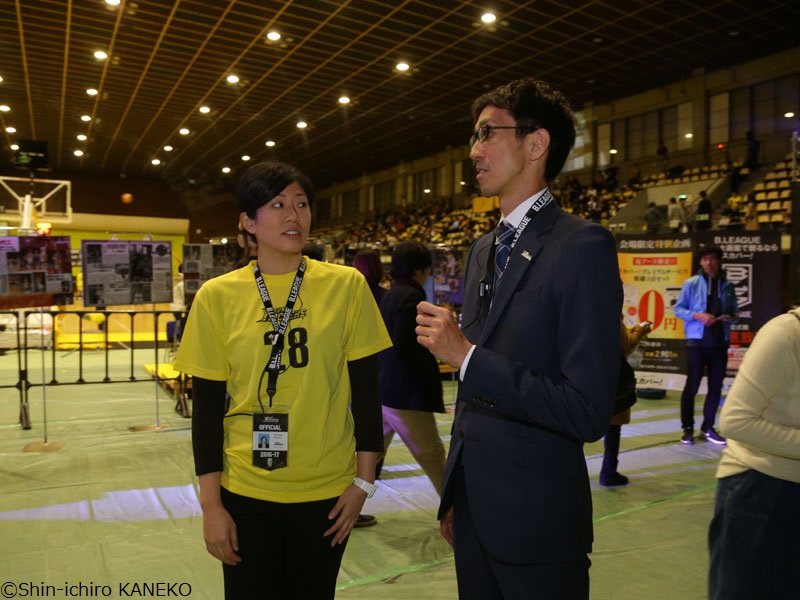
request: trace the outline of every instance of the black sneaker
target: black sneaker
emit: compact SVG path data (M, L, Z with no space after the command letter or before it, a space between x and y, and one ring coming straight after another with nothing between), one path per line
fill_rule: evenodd
M700 435L701 439L705 439L710 442L714 444L721 445L726 445L726 439L722 436L712 427L705 431L702 431Z
M629 482L629 478L617 472L605 475L607 474L600 473L599 477L599 482L601 486L608 487L614 487L627 485Z
M688 445L694 445L695 441L694 440L694 430L690 428L686 428L683 430L683 434L681 438L681 443Z
M357 519L356 524L355 522L355 527L368 527L377 524L377 519L375 516L366 514L360 514Z

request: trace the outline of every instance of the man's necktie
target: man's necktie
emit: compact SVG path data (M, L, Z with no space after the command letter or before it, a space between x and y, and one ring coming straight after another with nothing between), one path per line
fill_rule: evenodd
M496 272L497 279L499 279L505 268L511 252L511 246L516 230L510 226L503 220L497 227L496 232L497 245L495 254Z

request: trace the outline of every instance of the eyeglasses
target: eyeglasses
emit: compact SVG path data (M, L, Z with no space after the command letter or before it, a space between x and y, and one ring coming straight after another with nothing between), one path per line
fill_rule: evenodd
M497 126L486 124L481 126L474 132L470 138L469 143L470 149L478 141L482 142L482 143L488 140L494 130L506 129L521 130L527 130L529 134L535 131L540 127L528 126L529 127L514 126Z

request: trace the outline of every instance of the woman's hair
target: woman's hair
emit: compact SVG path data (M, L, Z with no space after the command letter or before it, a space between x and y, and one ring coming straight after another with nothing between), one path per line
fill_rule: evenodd
M426 269L432 265L432 258L428 249L421 243L414 241L403 241L396 246L391 258L391 276L395 279L405 279L413 277L416 271Z
M290 165L275 161L263 161L252 166L246 171L240 180L236 190L239 207L239 212L245 212L251 219L255 218L257 210L282 192L286 187L295 182L302 188L311 204L313 199L313 187L309 179L298 169Z
M362 273L370 286L379 285L383 277L383 269L378 252L370 249L362 249L357 252L353 260L353 267Z

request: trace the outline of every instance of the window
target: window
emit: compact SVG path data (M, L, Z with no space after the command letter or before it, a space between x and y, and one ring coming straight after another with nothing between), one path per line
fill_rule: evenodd
M360 195L360 189L356 189L342 193L342 216L344 217L357 215L360 211L359 201Z
M374 210L377 212L385 211L391 208L394 204L396 184L395 186L395 179L373 185L374 201Z
M730 139L730 93L723 93L710 97L709 102L709 143L713 146L720 144L727 144Z
M436 182L436 178L437 169L430 169L425 171L420 172L413 175L413 198L414 202L422 202L434 198L437 190Z

